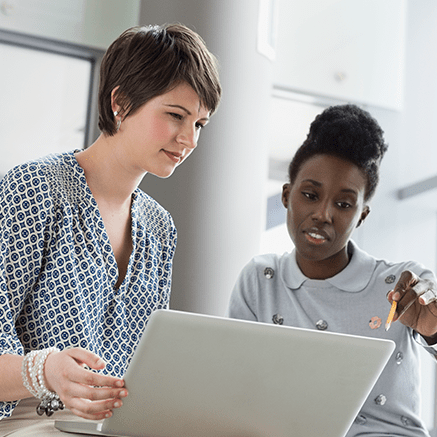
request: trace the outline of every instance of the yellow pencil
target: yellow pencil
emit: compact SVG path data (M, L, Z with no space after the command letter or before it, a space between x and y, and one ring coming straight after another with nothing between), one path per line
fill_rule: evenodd
M393 301L385 326L385 330L388 331L390 327L397 307L397 302L395 301Z

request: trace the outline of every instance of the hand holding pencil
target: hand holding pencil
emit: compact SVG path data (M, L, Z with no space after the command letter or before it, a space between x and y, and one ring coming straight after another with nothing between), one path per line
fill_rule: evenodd
M421 278L410 271L403 271L396 285L387 295L387 299L392 305L386 323L386 331L390 328L392 322L396 322L398 320L405 325L410 327L419 333L426 339L433 343L437 343L437 284L430 280Z

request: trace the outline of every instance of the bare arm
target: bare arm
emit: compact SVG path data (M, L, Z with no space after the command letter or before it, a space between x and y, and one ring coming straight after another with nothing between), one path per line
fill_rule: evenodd
M0 401L12 401L32 397L31 393L24 387L21 374L21 370L23 358L22 356L7 354L0 356Z

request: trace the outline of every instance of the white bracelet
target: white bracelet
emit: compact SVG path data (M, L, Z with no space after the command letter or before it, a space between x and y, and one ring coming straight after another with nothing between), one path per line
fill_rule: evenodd
M44 368L45 362L48 356L52 352L56 352L60 350L52 347L52 348L45 349L38 353L37 357L35 360L35 368L34 366L35 375L38 387L34 386L38 393L38 398L43 399L44 397L51 396L51 397L56 396L56 394L48 390L45 385L44 380Z
M22 364L22 374L23 384L28 391L35 397L39 397L37 393L33 388L29 381L28 374L28 363L29 361L33 361L34 357L37 352L38 351L31 351L31 352L24 356Z
M64 405L57 394L47 389L44 380L44 365L49 354L53 352L59 352L58 348L52 347L46 349L31 351L24 357L22 365L22 374L23 384L30 393L35 397L41 400L36 410L39 415L46 414L50 416L59 409L64 409Z

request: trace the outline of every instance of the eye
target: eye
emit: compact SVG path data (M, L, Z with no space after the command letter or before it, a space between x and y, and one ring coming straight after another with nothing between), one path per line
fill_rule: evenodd
M199 122L197 122L196 125L196 129L199 130L205 128L205 125Z
M342 209L348 209L352 207L352 205L350 203L346 202L337 202L337 205Z
M317 199L317 195L313 193L309 192L302 192L303 195L308 199L313 201Z
M178 120L182 120L183 118L183 116L181 114L175 113L170 112L169 115L174 118Z

